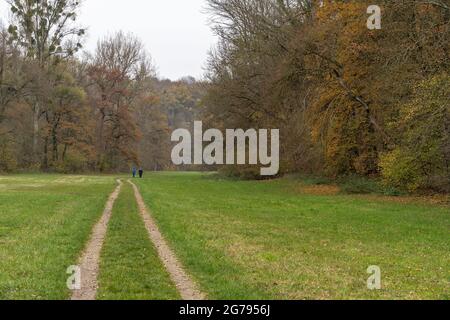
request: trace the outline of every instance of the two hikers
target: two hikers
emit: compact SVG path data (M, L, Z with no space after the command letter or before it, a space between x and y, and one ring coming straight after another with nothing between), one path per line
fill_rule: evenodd
M144 172L142 168L141 167L138 171L136 167L134 167L133 166L132 171L133 178L136 178L136 175L139 174L139 178L143 178L143 176Z

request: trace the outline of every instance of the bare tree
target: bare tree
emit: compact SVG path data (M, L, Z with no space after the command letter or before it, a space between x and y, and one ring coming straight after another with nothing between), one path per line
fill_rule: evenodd
M98 117L97 138L97 147L101 162L107 162L109 166L116 167L123 164L123 160L138 163L138 155L134 147L140 136L133 113L136 104L144 91L147 79L154 76L154 72L149 56L146 52L141 41L132 35L120 32L98 42L97 49L91 65L89 69L90 81L93 85L90 87L93 106Z

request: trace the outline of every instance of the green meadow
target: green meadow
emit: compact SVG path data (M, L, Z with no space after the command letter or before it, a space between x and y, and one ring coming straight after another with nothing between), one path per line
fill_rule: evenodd
M223 179L213 174L187 173L156 173L134 181L138 186L162 233L188 273L210 299L450 299L450 213L448 206L401 198L397 200L380 196L363 196L317 191L298 178L258 182L238 181ZM0 177L0 299L69 299L70 293L66 286L67 268L77 263L95 224L102 214L107 198L116 186L115 176L18 175ZM179 299L178 294L148 237L130 186L122 175L124 186L114 206L100 260L98 299L152 299L163 300ZM382 272L382 290L367 289L368 266L379 266Z

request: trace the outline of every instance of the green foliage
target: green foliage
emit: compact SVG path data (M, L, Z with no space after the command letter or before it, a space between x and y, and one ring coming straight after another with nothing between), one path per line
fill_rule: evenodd
M88 160L86 156L76 151L69 151L66 156L64 160L59 161L55 164L55 168L56 172L68 174L79 173L85 172L87 170L87 166Z
M85 34L85 29L77 27L73 25L76 20L78 10L81 4L79 0L44 0L40 1L34 0L8 0L12 16L15 18L13 23L9 26L8 31L12 40L17 42L21 46L25 48L28 56L37 59L42 66L51 56L71 56L82 48L81 39Z
M382 157L380 164L386 184L409 191L416 191L422 189L429 189L440 192L450 192L450 104L448 98L450 90L450 78L446 73L422 82L416 88L412 100L401 108L399 120L392 124L400 138L396 148Z
M397 187L409 191L415 191L419 186L419 178L417 174L418 169L415 165L415 157L398 148L397 149L382 156L380 162L380 166L382 170L384 179L386 185Z
M61 85L56 87L54 92L55 98L60 100L60 101L65 103L67 105L71 103L73 101L77 102L81 102L85 101L86 97L86 93L83 88L77 87L70 87L63 85Z

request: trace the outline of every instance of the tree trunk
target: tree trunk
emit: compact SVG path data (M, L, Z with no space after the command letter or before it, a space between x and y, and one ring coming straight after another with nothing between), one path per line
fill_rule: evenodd
M62 157L62 161L64 162L66 158L67 148L68 150L68 145L66 144L65 143L63 152Z
M48 165L48 139L49 138L45 137L44 146L44 154L43 167L44 171L47 171L49 166Z
M55 162L59 160L58 147L58 143L56 133L56 131L54 131L52 132L52 136L53 154L53 161Z
M52 140L53 162L55 162L59 160L58 143L58 136L57 136L60 119L60 116L56 117L55 115L54 117L53 124L51 132Z
M41 109L40 103L36 102L34 105L33 110L33 141L32 152L33 160L35 163L39 162L38 153L39 130L39 121Z

